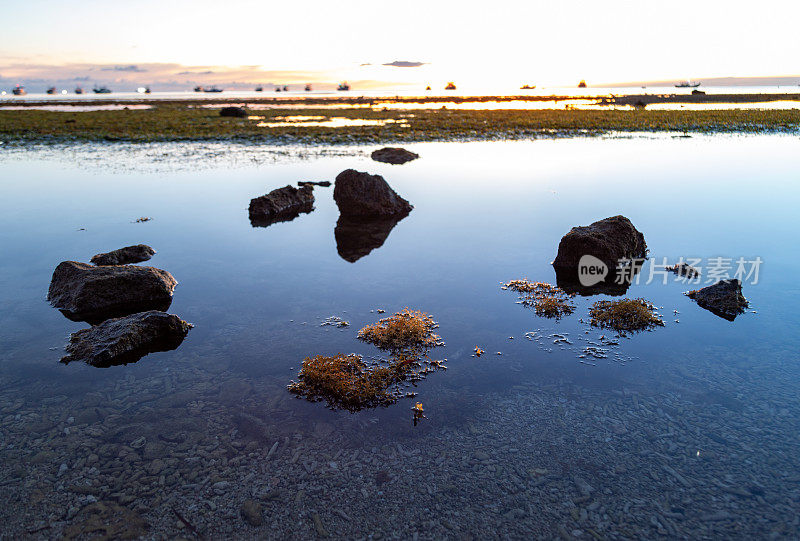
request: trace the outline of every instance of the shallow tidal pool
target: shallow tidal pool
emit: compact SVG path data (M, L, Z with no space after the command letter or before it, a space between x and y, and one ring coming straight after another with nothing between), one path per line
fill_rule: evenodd
M0 530L11 538L110 536L239 538L466 539L505 538L797 538L800 534L800 378L796 232L800 182L797 136L631 136L507 142L407 144L421 158L398 167L370 160L371 147L298 148L214 143L0 147L0 489ZM54 267L63 260L88 261L94 254L141 242L158 251L147 264L171 272L178 281L170 311L195 325L178 350L150 354L133 364L106 368L58 363L70 333L88 326L67 319L44 300ZM557 321L538 317L501 285L518 278L557 283L551 264L560 240L571 228L618 214L628 217L645 238L651 257L624 297L643 297L657 306L666 326L626 337L588 326L591 303L620 296L577 295L575 312ZM416 385L416 396L389 407L349 413L297 399L286 390L306 356L356 352L368 358L381 352L355 339L358 329L406 307L431 313L446 344L432 353L448 367ZM251 225L247 210L250 199L299 181L330 181L345 168L379 174L415 209L398 223L340 229L332 188L315 187L315 210L263 228ZM682 294L726 273L732 278L741 259L743 291L751 307L731 322L701 308ZM700 260L701 284L685 284L659 269L682 258ZM415 424L415 403L422 403L426 418ZM350 326L323 325L333 315Z

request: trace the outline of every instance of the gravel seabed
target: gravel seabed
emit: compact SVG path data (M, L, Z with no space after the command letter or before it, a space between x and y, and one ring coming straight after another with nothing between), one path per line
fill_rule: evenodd
M328 414L321 406L292 398L279 377L250 378L223 365L168 367L145 376L129 375L90 384L8 379L0 395L0 485L5 495L0 517L3 539L89 537L102 523L111 537L173 538L180 537L305 539L324 536L353 539L487 539L797 538L800 533L800 460L796 402L790 383L775 385L784 375L781 363L759 373L760 381L711 355L694 359L691 373L677 366L654 369L651 382L588 387L564 380L521 381L494 391L439 389L430 418L414 428L407 400L387 410ZM749 379L754 397L708 390L708 381Z

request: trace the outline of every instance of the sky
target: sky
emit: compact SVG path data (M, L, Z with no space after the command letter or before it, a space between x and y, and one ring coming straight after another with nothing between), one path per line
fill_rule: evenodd
M259 83L332 85L343 79L364 87L439 87L452 80L461 87L538 85L543 86L574 86L581 78L594 85L630 81L677 80L719 77L800 75L800 1L764 0L758 3L708 0L659 2L648 0L606 2L563 0L511 2L418 1L394 2L342 0L267 1L148 0L122 1L4 0L0 22L0 85L84 84L149 85L178 89L198 84L248 87Z

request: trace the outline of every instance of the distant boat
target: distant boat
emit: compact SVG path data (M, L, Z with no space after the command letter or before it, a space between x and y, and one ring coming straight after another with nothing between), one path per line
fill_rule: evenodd
M92 91L96 94L109 94L113 92L106 86L102 86L100 87L94 87Z
M194 87L194 92L205 92L204 87L197 85L199 86Z
M80 87L79 86L75 88L74 93L77 94L83 94L84 92L84 90Z
M585 80L581 80L578 85L578 88L586 88L587 86Z
M202 92L213 93L220 93L224 90L216 87L217 86L213 86L209 88L203 88Z
M431 91L432 90L431 86L427 86L425 90L427 91Z
M151 92L151 90L149 86L147 87L145 87L145 89L144 93L146 94L150 94Z
M536 88L536 85L528 85L526 84L522 86L521 85L520 89L525 90L531 90Z
M694 88L699 87L701 83L699 82L694 83L690 80L689 80L673 85L677 88Z
M46 93L52 95L52 94L56 94L57 90L57 88L53 86L50 86L46 91Z
M283 89L279 86L276 86L274 89L275 92L281 92L282 90Z
M283 86L283 91L289 91L289 87L286 85Z
M26 95L27 93L24 88L24 87L18 84L12 90L12 94L17 96Z
M339 84L337 88L337 91L348 91L350 90L350 86L347 82L343 82Z
M312 91L312 85L310 84L306 84L304 88L305 91L307 92Z
M257 86L255 89L256 92L262 92L263 90L263 86Z
M448 82L448 83L445 88L445 90L456 90L456 85L452 82Z

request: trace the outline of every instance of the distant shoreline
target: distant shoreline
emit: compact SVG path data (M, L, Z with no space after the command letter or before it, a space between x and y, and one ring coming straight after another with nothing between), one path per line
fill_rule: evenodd
M566 95L446 96L324 96L256 97L226 96L198 98L194 96L174 99L91 97L83 99L56 98L44 99L0 99L0 110L6 107L38 107L50 105L69 106L108 105L165 105L196 106L239 104L267 105L344 106L354 106L390 104L431 104L446 103L463 104L467 103L548 102L590 101L602 105L624 105L668 103L702 104L739 103L766 103L778 101L797 101L800 108L800 93L761 93L757 94L739 93L714 94L700 93L654 93L624 94L619 95L604 95L584 96Z
M291 144L314 145L400 143L439 141L511 140L579 136L597 136L618 132L737 133L800 133L800 109L657 110L639 109L444 109L440 108L412 109L371 107L277 108L253 110L239 118L221 117L219 108L158 104L151 108L86 111L0 110L0 141L5 143L48 142L76 142L243 141L267 144Z

